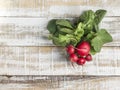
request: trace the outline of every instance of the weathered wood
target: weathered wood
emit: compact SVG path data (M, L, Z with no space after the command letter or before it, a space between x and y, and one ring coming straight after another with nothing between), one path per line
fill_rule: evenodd
M53 47L0 47L0 75L97 75L95 76L103 75L120 75L120 53L120 47L103 47L101 52L93 56L93 61L91 62L87 62L86 65L82 66L80 66L74 63L72 65L70 61L66 59L65 51L63 48Z
M120 82L120 77L116 77L112 76L107 77L99 76L100 77L92 76L14 76L10 77L2 76L0 78L0 86L1 86L0 90L15 90L13 89L18 90L46 90L50 89L55 90L118 90L120 89L120 85L119 80Z
M48 40L49 33L46 28L47 24L52 18L0 18L0 45L3 46L53 46L52 41ZM120 28L119 30L120 22L119 24L120 20L120 17L106 17L101 24L101 28L105 28L110 32L113 37L113 39L114 41L105 45L106 46L120 46L120 41L119 43L120 39ZM70 18L68 19L72 19L74 18Z
M120 28L119 30L120 14L120 1L118 0L60 0L5 0L0 0L0 75L4 75L0 77L0 90L58 90L120 90L120 77L117 76L120 75L120 46L120 36ZM101 8L107 10L108 12L101 25L101 27L108 29L108 33L109 31L113 37L114 41L111 43L107 44L103 47L101 52L95 55L92 62L87 63L83 66L79 66L75 64L71 64L66 58L65 53L63 48L59 47L54 47L51 41L46 38L48 35L48 31L46 30L46 26L49 20L53 18L64 18L73 19L73 17L77 17L85 10L92 9L94 11ZM87 76L89 75L96 75L94 76Z
M94 0L9 0L3 1L5 0L0 0L0 16L15 16L19 17L20 16L24 16L29 17L27 16L34 17L32 16L37 17L35 16L40 17L46 17L50 16L59 17L68 17L79 16L79 14L85 10L91 9L95 10L100 9L102 8L107 10L108 11L107 16L120 16L120 10L119 6L120 2L119 0L112 1L114 0L96 0L98 1Z

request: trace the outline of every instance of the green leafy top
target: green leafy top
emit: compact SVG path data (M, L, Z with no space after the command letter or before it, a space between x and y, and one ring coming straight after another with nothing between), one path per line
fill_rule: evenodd
M106 13L106 10L105 10L100 9L95 12L91 10L86 11L81 15L77 21L78 22L73 22L78 24L72 24L71 21L70 21L66 19L54 19L50 21L49 22L47 26L47 28L51 35L50 36L50 37L55 45L61 46L65 46L64 47L70 44L74 45L75 47L79 42L84 41L88 41L90 43L91 47L91 54L96 54L94 53L100 52L101 49L104 44L112 41L112 38L110 34L104 29L99 29L99 24L102 20Z
M96 35L91 41L91 45L94 49L96 52L100 52L100 50L104 44L112 41L112 37L110 35L105 29L103 29L99 30L96 34Z

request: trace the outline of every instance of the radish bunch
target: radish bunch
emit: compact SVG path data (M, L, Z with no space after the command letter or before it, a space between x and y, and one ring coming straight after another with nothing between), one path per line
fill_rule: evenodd
M96 11L90 10L84 11L80 16L80 17L75 20L61 19L54 19L50 20L47 26L48 31L50 32L49 39L51 39L54 45L55 44L57 46L66 47L66 50L69 56L69 60L72 62L76 62L79 65L83 65L87 62L85 61L90 61L92 60L92 56L90 55L95 55L95 54L100 52L103 45L109 42L111 42L113 41L112 36L108 33L106 29L103 28L102 30L99 26L99 25L105 15L107 11L102 9L100 9Z
M89 42L85 41L83 41L80 43L75 47L72 45L68 45L66 48L66 50L69 56L69 60L72 62L75 62L79 65L84 65L86 61L91 61L92 59L92 57L90 53L90 46Z

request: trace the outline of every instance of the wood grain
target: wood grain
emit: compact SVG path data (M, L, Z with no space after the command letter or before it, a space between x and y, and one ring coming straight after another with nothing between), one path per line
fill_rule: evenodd
M120 89L119 84L120 86L119 80L120 82L120 77L116 77L112 76L107 77L99 76L100 77L92 76L14 76L10 77L2 76L0 78L0 84L1 88L0 89L3 90L52 90L50 89L55 90L118 90Z
M53 17L53 16L56 17L73 17L78 16L85 10L91 9L93 10L102 9L106 9L108 11L107 16L120 16L120 10L119 6L120 2L119 0L112 1L114 0L96 0L98 1L94 0L59 0L61 1L57 0L8 0L4 2L4 0L0 0L0 12L1 10L0 16L11 16L9 17L13 16L22 17L20 16L25 17L50 17L48 16Z
M54 18L5 18L1 17L0 20L0 45L3 46L55 46L52 43L52 41L48 40L49 33L46 28L47 24L49 21L50 20ZM100 26L102 28L106 28L108 32L112 35L113 39L113 42L107 44L104 46L120 46L120 36L119 38L120 34L120 28L119 30L120 22L119 24L120 20L120 17L105 17ZM68 19L72 20L74 18L68 18Z
M87 62L86 65L82 66L78 66L77 64L73 64L68 60L66 58L65 51L63 48L59 47L60 48L56 47L0 47L0 75L97 75L95 76L104 75L120 75L120 47L103 47L101 52L93 56L93 61L91 62Z
M0 0L0 76L0 90L120 90L120 50L120 10L120 0ZM56 18L66 18L71 20L75 17L77 17L84 11L90 9L94 10L101 9L107 9L107 14L100 25L102 28L106 28L113 38L113 42L108 44L104 45L101 52L95 55L92 62L87 62L85 66L79 66L75 64L71 64L66 58L64 49L60 47L55 47L52 42L47 39L48 33L46 26L49 20Z

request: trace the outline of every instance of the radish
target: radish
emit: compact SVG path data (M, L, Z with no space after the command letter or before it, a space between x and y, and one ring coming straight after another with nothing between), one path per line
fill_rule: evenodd
M74 53L75 51L74 46L72 45L68 45L70 46L67 46L66 50L69 55Z
M75 54L71 54L69 57L70 61L75 62L77 62L78 58L79 57Z
M77 62L78 65L82 65L85 64L86 60L84 59L86 58L80 57Z
M89 54L84 58L88 61L91 61L92 60L92 56Z
M90 48L90 44L86 41L85 41L81 42L81 43L77 45L77 49L76 52L81 56L85 56L89 54Z

